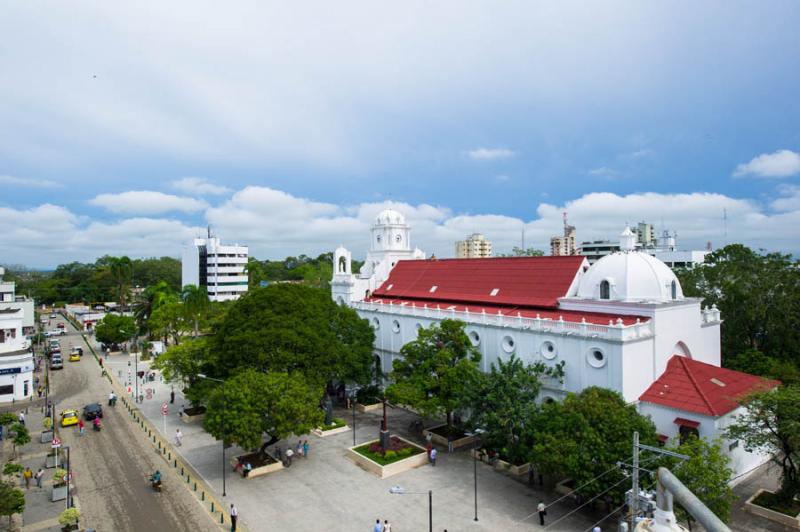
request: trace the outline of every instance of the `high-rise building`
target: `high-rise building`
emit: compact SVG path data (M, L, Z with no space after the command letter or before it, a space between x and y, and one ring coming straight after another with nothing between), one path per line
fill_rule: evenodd
M206 287L210 301L222 301L235 300L248 291L248 276L245 270L248 260L248 247L237 244L233 245L223 245L217 237L213 236L209 228L207 238L197 238L184 248L182 259L182 286L194 285Z
M553 236L550 241L551 245L551 255L555 256L576 255L577 253L576 240L576 230L575 226L569 225L567 219L567 213L563 212L563 221L564 225L563 236Z
M492 242L486 239L484 235L480 233L474 233L465 240L457 241L455 246L456 250L456 258L484 258L492 256Z
M652 224L644 222L638 222L636 230L637 241L640 246L644 248L655 247L657 243L654 229Z

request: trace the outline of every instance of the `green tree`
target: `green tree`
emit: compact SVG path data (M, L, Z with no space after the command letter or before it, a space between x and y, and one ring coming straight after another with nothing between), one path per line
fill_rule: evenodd
M260 447L260 452L264 453L268 445L294 434L304 434L323 423L323 413L318 404L323 392L322 386L309 384L303 376L297 373L290 374L281 372L264 373L253 369L246 369L225 382L224 401L225 429L224 438L225 444L236 444L245 449L255 449ZM222 425L223 403L221 386L215 386L209 395L204 423L204 428L217 439L222 439ZM268 439L263 441L263 433L268 434Z
M113 281L115 290L116 300L119 304L121 308L125 309L128 298L128 294L132 284L133 266L131 259L125 255L121 257L104 257L107 269Z
M695 494L702 502L724 522L728 522L730 518L731 507L735 497L729 483L734 471L729 467L730 459L722 450L720 441L709 442L702 438L691 436L672 451L689 456L689 460L683 461L669 457L665 458L662 464L673 472L691 492ZM691 515L681 510L680 515L691 524L692 520Z
M174 294L174 290L164 281L160 281L154 285L148 286L143 293L134 306L134 317L141 332L149 332L148 322L156 304L162 297L170 294Z
M25 426L20 423L15 423L10 427L10 431L14 433L12 440L13 448L12 446L14 457L17 453L17 448L25 445L31 441L31 438L29 432Z
M23 491L15 488L9 483L5 481L0 481L0 515L8 516L8 528L11 529L11 516L16 513L20 514L24 511L25 505L25 499Z
M401 347L401 357L393 361L393 370L390 376L393 382L386 390L387 397L395 402L413 407L426 416L431 417L445 415L448 427L452 426L452 414L466 397L466 391L477 383L480 378L479 363L482 355L472 344L464 330L465 324L461 321L446 319L427 328L419 329L417 339Z
M754 393L743 399L742 404L745 408L744 413L738 415L735 422L727 428L726 437L733 440L742 440L747 451L756 451L770 455L772 461L782 468L781 487L777 495L780 500L789 501L800 492L800 385L788 385L773 390Z
M183 301L185 315L193 325L193 337L199 336L199 323L206 318L210 304L207 289L205 286L188 285L182 288L181 297Z
M498 257L509 257L532 256L543 256L544 252L538 249L529 247L525 249L515 246L512 249L511 253L503 254L498 255Z
M206 381L197 381L197 375L205 372L209 362L208 339L204 337L188 339L180 344L171 347L153 362L152 367L161 371L165 379L169 382L180 382L183 387L187 388L187 398L194 404L203 401L205 389L193 389L192 385L196 383L200 384Z
M554 366L549 366L541 362L527 365L514 355L506 362L498 358L497 364L492 364L489 373L480 375L477 385L467 391L468 399L467 404L472 412L469 424L474 428L481 428L486 431L482 439L488 447L499 452L507 459L518 464L527 461L529 449L532 443L526 436L531 432L525 430L525 422L533 417L543 377L561 380L564 375L562 362Z
M731 244L708 255L703 265L687 270L679 271L678 275L685 295L702 298L705 306L715 305L720 309L724 321L721 326L723 360L726 366L748 350L757 350L776 360L789 361L796 366L800 366L800 263L789 255L778 253L759 254L740 244Z
M360 318L354 310L337 305L325 291L295 284L277 284L250 292L230 306L211 343L210 351L215 360L216 367L210 373L219 378L226 378L241 369L252 367L263 371L300 372L312 383L322 385L333 381L366 384L370 381L374 333L368 322Z
M612 390L596 387L588 387L579 394L569 394L562 403L554 402L546 403L526 425L532 432L531 438L534 442L531 452L531 462L544 473L563 475L572 479L576 486L587 484L579 492L580 497L589 498L605 492L607 500L620 501L627 487L622 470L614 470L618 461L628 461L632 451L633 432L639 431L641 444L657 445L656 428L649 418L639 414L634 405L627 404L621 394Z
M154 300L153 309L148 324L151 334L163 339L166 346L171 338L174 345L179 345L182 333L187 330L184 305L176 293L169 293L162 293Z
M104 344L120 344L128 341L136 334L136 325L133 317L110 313L97 323L95 330L95 336L98 341Z

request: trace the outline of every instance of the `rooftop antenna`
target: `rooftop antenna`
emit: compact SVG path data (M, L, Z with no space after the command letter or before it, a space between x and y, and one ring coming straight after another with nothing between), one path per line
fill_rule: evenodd
M521 235L521 248L523 251L524 253L525 247L525 225L523 221L523 223Z
M724 237L724 245L726 245L726 247L728 243L727 222L727 210L724 206L723 211L723 215Z
M207 227L207 237L208 239L212 238L212 233L211 226L210 223Z

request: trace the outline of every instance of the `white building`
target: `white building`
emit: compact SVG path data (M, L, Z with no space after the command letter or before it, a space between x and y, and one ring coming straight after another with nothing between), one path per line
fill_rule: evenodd
M25 311L23 306L14 301L14 283L1 282L4 270L0 267L0 285L3 291L3 304L0 308L0 403L23 400L29 398L33 392L33 357L30 348L30 342L26 337L23 331L25 320ZM11 294L10 301L6 294Z
M340 247L334 255L333 300L353 306L376 329L375 355L384 372L389 372L403 345L415 339L418 330L446 318L464 320L469 338L482 354L481 368L486 372L494 361L515 355L527 363L540 361L550 365L564 361L565 382L544 382L543 399L559 399L593 385L617 390L628 402L637 403L646 391L664 375L676 355L717 368L720 364L720 312L715 308L701 308L700 299L684 297L678 280L669 267L655 257L636 250L636 235L627 227L620 237L620 251L604 257L591 266L584 256L523 257L482 259L424 260L422 252L405 249L356 276L350 273L350 252ZM390 228L401 232L407 243L409 230L398 213L391 211L380 214L373 229L373 248L368 255L367 265L377 242L375 236ZM683 412L669 420L653 415L658 429L664 437L675 438L675 418L691 419L692 411ZM717 387L705 391L728 397L732 388ZM736 464L759 462L765 457L753 456ZM714 422L713 434L721 435L721 424ZM386 220L400 221L390 225Z
M710 250L677 250L677 233L663 232L661 237L657 239L653 238L653 232L652 225L642 222L637 225L637 235L636 248L657 258L671 268L690 268L703 263ZM583 242L577 253L586 257L590 264L595 264L600 258L621 250L617 241L604 240L589 242Z
M35 332L35 323L34 300L16 294L14 282L3 281L2 279L6 269L0 267L0 310L11 308L21 308L23 311L23 335L33 335Z
M197 238L184 248L182 256L182 286L193 285L206 287L211 301L220 301L235 300L248 291L248 276L245 270L248 260L248 247L239 245L223 245L217 237L211 235L210 230L207 238Z
M492 242L486 239L484 235L480 233L474 233L466 239L461 241L456 241L455 248L456 248L455 258L484 258L492 256Z

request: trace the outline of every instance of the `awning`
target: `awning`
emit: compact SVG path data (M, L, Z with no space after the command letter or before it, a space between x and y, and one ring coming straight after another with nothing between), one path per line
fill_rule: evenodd
M677 417L674 421L675 424L686 427L697 429L700 424L699 422L686 419L685 418Z

